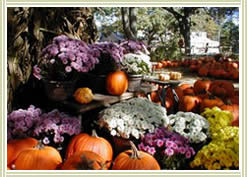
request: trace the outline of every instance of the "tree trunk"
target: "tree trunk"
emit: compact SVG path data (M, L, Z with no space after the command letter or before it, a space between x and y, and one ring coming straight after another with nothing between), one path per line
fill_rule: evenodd
M129 10L129 14L130 28L135 38L137 37L137 8L133 7L130 7Z
M14 109L27 106L30 104L39 103L42 99L39 92L36 91L38 81L34 80L32 76L32 67L38 62L41 50L45 46L50 43L55 36L63 34L73 38L80 39L88 43L91 43L95 41L97 37L97 33L96 26L94 22L92 8L54 8L18 7L11 7L7 9L8 18L7 25L8 30L7 34L8 46L7 52L8 58L7 57L8 85L8 112Z
M132 40L136 39L136 34L134 33L138 33L136 31L136 24L135 9L130 10L130 8L122 7L121 8L122 22L123 26L123 30L127 39L132 39Z

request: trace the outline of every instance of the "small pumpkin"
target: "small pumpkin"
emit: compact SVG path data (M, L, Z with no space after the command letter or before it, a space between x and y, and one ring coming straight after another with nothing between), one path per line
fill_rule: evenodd
M13 165L12 164L16 159L19 154L24 150L28 148L30 148L34 147L38 144L38 140L37 140L33 138L28 137L28 138L19 139L15 139L8 141L7 146L7 165L9 166Z
M194 84L194 86L193 90L194 88L194 93L197 94L201 94L205 93L209 90L211 83L211 81L209 80L197 80Z
M114 95L121 95L125 92L127 91L128 85L128 79L126 75L123 71L115 71L117 72L113 72L108 75L106 79L106 87L109 94Z
M112 161L113 155L113 150L111 144L105 139L101 137L98 137L95 130L92 131L92 136L86 133L82 133L77 135L73 137L67 148L66 155L66 159L67 159L71 156L77 152L82 151L92 151L96 153L106 160L107 161Z
M147 153L142 151L138 151L136 147L133 142L130 142L131 148L131 150L128 150L121 153L115 158L113 165L112 170L160 170L160 167L158 163L155 158L151 155Z
M19 170L54 170L62 163L62 159L58 151L54 148L50 146L45 146L40 143L33 148L28 148L22 151L18 156L14 163L16 169Z
M91 151L80 151L82 152L77 152L73 155L68 158L64 163L61 168L61 170L107 170L107 163L104 158L103 158L99 155L98 154Z
M83 104L87 104L91 102L92 101L94 96L91 89L86 87L84 88L79 88L75 91L74 95L73 95L76 101Z
M156 69L162 69L163 68L163 64L160 62L159 61L156 65Z

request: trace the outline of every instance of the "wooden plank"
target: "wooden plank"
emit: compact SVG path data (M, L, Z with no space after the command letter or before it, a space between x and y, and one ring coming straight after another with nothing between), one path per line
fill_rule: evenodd
M80 104L72 100L67 100L62 102L63 106L64 106L76 112L77 113L84 113L91 110L102 107L107 107L111 104L112 104L125 100L132 98L136 96L140 93L144 93L146 94L157 90L158 88L149 84L143 84L138 92L133 93L131 92L126 92L120 96L105 95L103 94L96 93L94 94L94 98L92 102L88 104Z
M162 81L155 79L144 78L143 81L157 83L155 84L168 85L177 85L182 82L180 80L176 80Z

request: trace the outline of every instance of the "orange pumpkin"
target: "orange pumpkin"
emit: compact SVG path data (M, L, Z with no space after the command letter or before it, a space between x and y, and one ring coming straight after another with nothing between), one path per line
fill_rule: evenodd
M185 95L195 95L194 90L193 88L188 88L184 90L183 93Z
M95 130L92 131L92 136L91 136L88 134L84 133L74 136L68 146L66 153L66 159L67 159L71 156L77 152L82 151L92 151L96 153L106 160L107 161L112 161L113 156L113 152L111 144L105 139L101 137L98 137Z
M224 101L227 102L229 101L233 104L238 104L239 106L239 96L235 96L237 95L234 96L226 99L228 100Z
M201 67L198 71L198 75L204 77L206 77L207 76L209 71L207 67L203 66L205 67Z
M224 103L220 98L213 96L208 97L210 98L206 98L201 101L200 108L200 112L203 112L205 108L212 108L216 106L216 107L220 107L225 104Z
M93 94L91 89L87 88L79 88L75 91L74 95L73 95L76 101L83 104L87 104L91 102L93 99Z
M171 112L174 105L173 99L169 98L171 97L166 97L165 102L165 108L166 108L168 113L172 113Z
M220 108L223 110L225 110L231 112L233 116L232 125L233 126L239 126L239 105L237 104L232 104L230 101L229 103L221 106Z
M197 65L190 65L189 70L192 72L197 72L199 68L199 66Z
M209 89L211 84L211 81L209 80L198 80L194 83L194 87L193 90L194 88L194 93L197 94L202 94L206 93Z
M9 166L13 165L12 164L16 159L19 154L24 150L28 148L30 148L35 147L38 143L38 141L36 139L32 138L26 138L22 139L16 139L8 141L7 148L7 165Z
M117 72L113 72L108 75L106 79L106 87L109 94L114 95L121 95L125 92L127 91L128 85L128 79L125 73L121 71L115 71Z
M234 87L232 83L233 82L221 80L216 80L218 81L213 81L211 85L210 86L209 91L214 95L222 98L226 97L230 97L234 96Z
M156 66L156 69L160 69L163 68L163 64L160 62L158 62Z
M61 168L61 170L107 170L107 163L104 158L103 158L99 155L91 151L80 151L82 152L78 152L68 158L64 163Z
M54 170L62 163L62 159L58 151L54 148L50 146L46 146L39 144L37 146L33 148L29 148L22 151L17 158L14 163L17 170Z
M151 101L156 103L157 102L161 101L160 100L159 96L158 95L158 91L152 91L150 94Z
M136 147L133 142L130 142L131 148L133 149L125 151L119 154L115 159L113 165L112 170L160 170L160 167L158 163L155 158L151 155L147 153L142 151L138 151Z
M174 87L174 90L177 95L180 101L181 98L182 100L182 98L184 94L183 95L183 91L180 87L176 87L175 89ZM167 97L171 98L173 101L174 102L175 101L173 93L171 88L167 88L169 89L166 89L166 93Z
M180 85L179 84L180 90L181 88L184 92L184 90L189 88L193 88L193 85L192 84L184 83Z
M201 101L201 98L197 96L187 95L186 96L185 95L179 103L179 111L190 112L198 112Z

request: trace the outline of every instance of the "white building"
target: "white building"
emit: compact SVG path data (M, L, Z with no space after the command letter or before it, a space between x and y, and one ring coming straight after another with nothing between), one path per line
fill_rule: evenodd
M219 43L218 41L214 41L208 38L207 37L207 33L205 32L192 32L190 37L191 39L191 54L194 55L200 55L215 54L219 53ZM206 49L207 48L209 49Z

